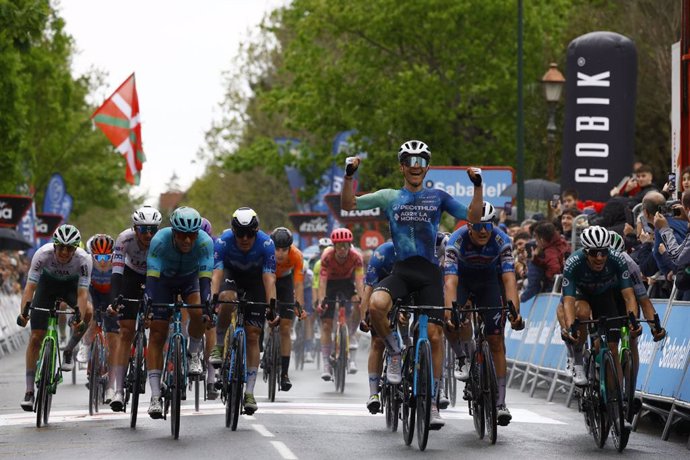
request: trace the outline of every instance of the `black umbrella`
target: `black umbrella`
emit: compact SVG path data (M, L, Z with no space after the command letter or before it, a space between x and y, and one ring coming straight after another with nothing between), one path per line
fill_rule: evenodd
M32 246L31 243L27 242L21 234L17 231L11 228L0 228L0 250L25 250L33 247Z
M527 199L542 200L546 201L552 200L554 194L559 194L561 189L560 184L542 179L531 179L524 181L524 196ZM517 195L517 183L514 183L502 191L501 196L507 196L515 198Z

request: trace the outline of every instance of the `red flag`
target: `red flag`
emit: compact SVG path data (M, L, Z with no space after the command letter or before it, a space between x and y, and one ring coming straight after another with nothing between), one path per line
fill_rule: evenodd
M94 122L104 133L119 153L125 156L126 162L126 181L131 184L139 184L141 172L145 158L142 146L141 131L138 97L135 85L135 78L134 73L91 115Z

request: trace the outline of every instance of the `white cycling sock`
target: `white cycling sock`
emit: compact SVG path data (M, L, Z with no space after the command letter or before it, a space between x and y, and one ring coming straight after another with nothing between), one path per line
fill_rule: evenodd
M385 344L390 354L400 354L401 352L400 346L397 339L396 335L391 331L384 339Z
M199 353L202 343L202 339L201 337L197 338L189 336L189 345L188 350L190 354L193 353Z
M246 393L248 393L253 394L257 375L258 368L256 367L248 367L247 370L247 376Z
M162 370L160 369L153 369L148 371L148 376L151 392L152 397L160 398L161 393L160 382Z
M369 382L370 396L372 396L378 394L379 383L380 379L380 375L377 373L369 373Z
M113 366L114 380L113 385L110 387L118 391L122 391L124 388L125 366L120 365L118 366Z
M497 377L498 390L497 401L497 406L505 405L506 383L506 378L505 376L503 377Z

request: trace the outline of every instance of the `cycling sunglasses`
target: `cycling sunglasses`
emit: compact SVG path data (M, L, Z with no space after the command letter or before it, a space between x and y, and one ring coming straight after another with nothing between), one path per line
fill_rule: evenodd
M135 227L138 233L142 234L149 233L153 235L154 234L158 231L158 226L152 225L141 225Z
M111 260L112 258L112 254L97 254L93 256L96 261L99 262L107 262Z
M597 249L590 249L586 250L587 255L594 257L602 256L604 257L608 256L609 252L609 248L601 248Z
M407 156L402 159L402 164L408 167L426 167L428 164L428 160L421 156Z
M472 229L477 232L482 232L480 231L485 230L490 233L493 229L493 223L489 222L479 222L481 223L476 223L472 224Z
M188 232L174 231L174 234L179 237L183 239L187 238L188 237L193 240L195 240L198 236L198 231L196 232Z
M76 246L62 244L58 243L54 243L55 250L66 250L69 252L75 252L77 248Z
M256 236L257 232L257 230L244 228L238 228L237 230L233 229L233 231L234 235L238 238L252 238Z

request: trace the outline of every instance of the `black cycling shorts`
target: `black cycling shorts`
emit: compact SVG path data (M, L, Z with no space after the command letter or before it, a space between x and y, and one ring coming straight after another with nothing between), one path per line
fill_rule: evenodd
M278 302L294 303L294 287L292 274L276 279L276 295ZM294 320L295 316L294 307L291 306L281 305L279 314L282 319Z
M391 274L380 282L374 291L383 291L389 294L393 301L399 298L404 298L414 292L416 300L418 305L435 306L444 306L443 289L443 278L441 268L420 256L415 256L395 263ZM443 326L444 318L444 312L440 310L429 311L429 321Z
M457 305L464 306L471 293L474 296L477 307L498 307L495 309L490 309L482 313L483 320L485 327L485 335L503 335L505 327L506 317L505 312L500 309L502 305L501 292L502 282L499 282L499 274L494 270L477 270L468 275L462 273L459 277L457 292Z
M57 299L62 299L71 307L77 308L77 294L79 277L75 276L64 279L59 279L51 275L44 271L39 278L32 302L32 306L48 309L53 307ZM32 310L30 313L30 322L32 330L47 330L48 325L49 313L42 311Z
M102 321L103 327L103 331L107 333L119 333L119 325L116 317L109 316L106 312L107 308L110 303L110 294L104 294L90 287L89 289L94 310L94 317L98 320L99 317Z
M351 300L355 293L355 286L352 279L345 279L341 280L326 280L326 300L335 300L339 298L347 300ZM335 304L330 301L321 315L322 318L329 319L334 318L336 313L335 310ZM345 303L346 311L346 317L350 317L352 307L351 303Z
M257 273L246 276L238 276L228 269L224 268L224 280L220 292L228 290L237 292L238 289L245 293L245 297L247 301L267 303L262 273ZM258 306L247 306L245 313L245 324L261 329L263 329L266 315L266 308Z
M627 316L627 309L622 295L620 289L616 288L611 288L600 294L584 294L578 291L577 300L583 300L589 303L593 319L597 319L602 316L609 318L619 316ZM609 342L618 342L620 339L620 326L626 322L622 320L615 323L609 323L609 329L608 338Z
M188 296L200 290L198 272L194 272L183 276L167 277L161 276L156 284L152 300L153 303L174 303L178 294L186 301ZM163 320L168 321L173 313L173 309L168 307L152 307L152 315L154 320Z
M120 294L127 299L142 299L144 295L144 289L146 281L146 276L143 274L139 274L127 266L125 266L120 290ZM140 303L130 302L124 302L123 308L119 312L119 320L135 320L139 311Z

